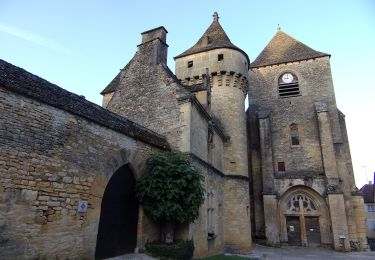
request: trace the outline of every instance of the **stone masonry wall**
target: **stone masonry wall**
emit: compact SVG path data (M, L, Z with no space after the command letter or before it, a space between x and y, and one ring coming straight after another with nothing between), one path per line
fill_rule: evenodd
M256 143L262 143L262 140L258 140L257 122L253 115L258 114L258 120L262 121L265 114L269 121L270 135L268 139L263 141L272 145L271 155L274 169L270 169L265 173L272 177L272 187L266 187L274 189L276 195L281 196L288 188L296 186L305 186L313 189L323 196L327 191L327 186L337 187L336 194L330 194L327 200L330 210L335 249L341 250L338 241L339 236L345 236L354 241L364 240L364 227L363 214L359 212L357 208L362 208L360 197L351 195L355 189L355 185L344 116L337 108L335 98L329 61L329 57L323 57L314 59L258 68L250 70L248 125L250 140L250 149L252 161L252 177L256 182L260 182L257 158L260 149ZM297 76L300 92L299 96L284 98L278 97L278 78L286 72L291 72ZM300 144L296 145L291 145L290 125L297 124ZM278 171L278 162L285 162L285 171ZM254 201L254 207L260 208L259 202ZM253 224L262 223L260 219L255 219ZM262 218L261 214L256 214L254 218ZM266 163L262 160L262 170ZM345 251L349 243L345 241ZM256 235L261 235L258 229ZM363 244L363 250L368 246ZM268 224L266 219L266 231Z
M209 73L212 90L212 102L211 109L213 117L219 119L227 134L230 138L229 142L224 145L224 171L229 174L237 175L248 176L247 146L245 106L245 97L247 92L248 82L248 68L247 59L244 54L236 50L223 48L219 48L200 53L193 54L176 59L176 76L185 86L192 86L195 84L202 84L203 78L207 76L207 68ZM219 54L223 54L223 60L218 59ZM189 61L194 63L190 68L188 65Z
M176 59L176 74L177 78L184 80L187 78L193 79L194 75L195 76L201 75L206 73L206 68L209 68L209 73L215 72L226 71L232 71L246 75L248 74L247 69L247 59L242 53L238 51L234 51L230 49L221 48L212 50L206 52L198 53ZM223 53L223 60L218 61L218 55ZM188 62L193 60L193 66L188 69Z
M206 165L196 160L195 163L196 167L200 169L204 173L205 177L204 186L206 191L204 204L201 204L199 218L188 226L188 234L189 238L193 238L195 247L194 258L197 258L206 256L219 254L223 252L224 236L224 231L223 227L224 223L223 213L224 209L223 202L224 198L223 189L224 177L220 175L217 171ZM209 238L208 234L210 232L214 232L214 236ZM209 226L208 219L210 213L211 218L209 221L213 223ZM212 213L208 212L212 211Z
M229 176L225 178L224 187L224 207L223 205L224 213L224 252L245 254L251 251L252 240L251 239L250 210L249 187L248 179L242 178L234 178Z
M208 135L208 121L204 118L201 115L197 109L196 106L192 105L191 116L191 126L190 124L191 130L191 135L190 139L191 145L191 152L199 157L203 160L207 161L208 159L208 145L207 141Z
M95 252L96 238L100 214L101 198L109 178L122 164L129 163L137 178L141 175L145 167L144 160L154 148L127 136L64 111L0 88L0 175L0 258L69 257L71 256L93 258ZM87 200L89 205L87 213L77 214L78 200ZM149 232L154 232L151 226Z
M155 64L153 59L154 55L154 45L158 43L158 39L141 45L133 58L127 66L127 70L123 74L118 87L114 93L107 106L108 109L156 132L167 136L168 141L175 150L181 146L180 131L180 111L177 99L178 95L179 85L173 82L173 76L167 74L168 70L165 64Z
M250 70L250 87L249 92L250 102L254 110L251 112L264 111L270 111L270 117L273 147L274 165L275 173L277 170L277 162L284 161L287 173L296 174L319 174L323 173L323 166L321 156L318 126L316 119L314 107L314 102L319 101L327 103L333 132L334 142L341 140L341 135L338 122L338 109L337 111L329 62L328 57L318 58L318 59L285 64ZM297 75L298 79L301 96L286 98L278 98L278 79L284 72L291 72ZM293 123L297 124L300 140L300 145L296 146L291 146L290 135L290 125Z

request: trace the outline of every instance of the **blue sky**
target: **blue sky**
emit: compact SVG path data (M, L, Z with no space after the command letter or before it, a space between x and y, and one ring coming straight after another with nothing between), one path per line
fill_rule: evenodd
M168 31L169 56L168 65L174 71L174 57L193 45L211 23L213 11L218 11L220 18L220 22L233 43L243 49L253 61L276 32L278 24L287 33L316 50L332 54L331 64L337 102L340 109L346 116L353 162L358 188L372 178L375 171L375 101L375 71L372 63L375 59L375 0L325 0L241 1L237 0L225 1L202 0L176 1L126 1L68 0L62 1L40 0L0 0L0 58L42 77L70 91L85 96L88 100L100 104L101 100L100 92L129 60L134 54L141 39L140 33L149 29L163 25Z

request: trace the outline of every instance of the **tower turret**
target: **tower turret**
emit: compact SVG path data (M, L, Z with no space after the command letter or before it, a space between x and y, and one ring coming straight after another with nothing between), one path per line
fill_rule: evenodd
M185 87L191 88L200 102L210 110L215 123L221 124L230 138L224 145L224 171L225 175L223 193L224 223L223 227L224 251L234 253L245 253L250 251L251 247L250 205L248 171L247 144L245 109L244 101L248 90L248 71L249 59L246 53L232 43L219 23L219 18L216 12L212 23L195 45L176 57L176 75ZM203 84L209 76L210 89L206 89L208 84Z
M176 62L176 75L185 86L193 87L201 84L205 77L209 76L212 90L212 103L211 105L212 115L218 119L222 123L230 138L224 149L224 170L228 174L248 176L247 147L245 116L245 106L244 102L248 88L248 71L249 59L246 53L232 43L220 24L218 15L215 11L213 22L194 46L174 58ZM210 75L206 75L207 68ZM204 104L204 99L199 100Z

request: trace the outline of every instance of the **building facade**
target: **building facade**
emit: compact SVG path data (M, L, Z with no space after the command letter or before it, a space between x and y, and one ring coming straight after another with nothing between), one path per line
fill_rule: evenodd
M369 181L369 183L364 185L360 190L363 194L365 206L367 230L367 237L370 249L375 252L375 190L374 188L375 186L372 181ZM375 179L375 173L374 175L374 181Z
M366 249L367 245L364 228L363 199L355 185L344 115L337 109L330 66L330 55L316 51L279 30L266 47L250 65L250 79L248 119L250 173L252 181L253 229L254 235L265 239L267 243L274 245L286 244L307 246L312 245L332 246L337 250L347 251L354 247Z
M228 252L245 254L251 251L252 237L266 239L268 244L327 245L339 250L350 250L350 241L362 249L367 249L363 198L355 187L344 117L336 106L328 54L317 52L280 31L252 64L247 54L232 43L220 24L216 12L212 23L195 45L175 57L176 69L174 74L167 66L167 31L163 26L142 33L142 40L134 56L102 92L103 106L99 106L4 61L0 61L0 175L0 258L29 257L70 257L103 258L143 250L146 242L158 240L159 226L145 216L134 195L134 186L137 180L147 172L146 160L150 153L177 149L190 155L195 166L204 173L205 200L200 209L199 218L192 224L179 226L176 232L177 238L194 240L196 258ZM249 109L245 108L245 96L249 97Z

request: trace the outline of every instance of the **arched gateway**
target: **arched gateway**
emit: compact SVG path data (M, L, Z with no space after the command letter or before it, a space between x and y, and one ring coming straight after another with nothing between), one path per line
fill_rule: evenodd
M102 199L100 219L99 227L97 236L97 240L95 258L100 259L111 257L127 253L133 253L136 246L137 238L137 227L139 206L135 196L135 187L136 181L133 174L128 165L124 165L115 172L109 181L106 188Z
M316 192L310 188L302 186L298 186L289 190L281 197L279 207L280 205L280 215L281 227L280 231L281 241L290 245L317 246L331 244L330 220L327 205L323 198Z

